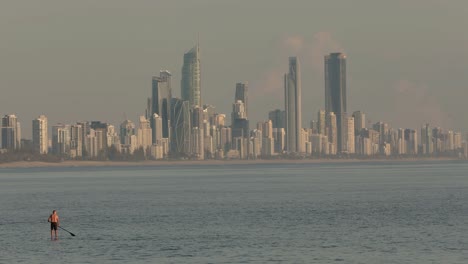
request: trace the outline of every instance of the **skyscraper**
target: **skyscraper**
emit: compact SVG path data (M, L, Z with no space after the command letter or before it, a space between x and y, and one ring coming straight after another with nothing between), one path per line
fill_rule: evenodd
M52 150L54 154L61 156L68 156L70 153L70 127L69 125L61 124L57 124L53 126L52 127Z
M337 122L336 115L332 112L328 112L326 117L327 129L328 142L330 143L330 147L328 153L332 155L336 154L337 148Z
M296 57L289 57L289 73L285 74L284 82L285 92L285 100L286 122L286 135L287 139L286 146L286 150L289 152L303 152L302 148L301 137L302 122L301 111L301 79L299 59Z
M273 128L285 128L285 112L284 110L276 109L274 110L269 112L269 120L273 121L272 122Z
M245 115L247 119L248 117L248 84L246 83L237 83L236 85L235 98L235 102L240 101L244 104Z
M120 143L123 145L130 145L131 140L131 136L134 136L135 134L135 124L130 120L126 120L120 124Z
M233 142L237 139L234 138L249 138L249 120L248 120L246 104L247 100L247 84L237 83L235 93L235 99L233 105L233 109L231 115L231 123Z
M182 71L181 88L181 92L182 100L189 101L189 106L192 107L196 106L201 107L201 83L200 60L200 56L199 45L197 44L188 52L184 54Z
M326 127L326 112L323 110L319 110L318 114L317 115L317 120L318 118L317 125L317 130L318 134L325 135Z
M233 104L233 108L231 116L232 124L231 123L232 131L232 136L233 138L240 137L247 138L249 135L249 123L247 117L246 119L245 107L243 102L239 100Z
M1 127L1 147L5 149L17 149L21 148L21 133L20 124L17 119L16 115L10 114L12 115L6 115L2 118Z
M359 111L355 111L354 113L353 111L352 117L354 117L354 122L355 134L361 133L359 132L364 128L366 128L366 120L365 115L363 112Z
M162 138L163 138L162 127L162 119L158 114L154 113L152 119L153 126L152 131L153 137L152 135L153 140L153 144L159 144Z
M151 98L152 105L151 109L152 112L149 119L151 120L151 126L152 130L155 130L155 126L154 122L153 115L156 114L162 118L162 134L163 138L169 138L170 134L170 121L171 117L170 112L171 107L170 105L172 96L171 79L171 73L168 71L161 71L159 76L153 76L152 81L152 100ZM152 137L152 143L156 143L156 138Z
M334 112L336 116L337 124L337 152L341 152L343 150L345 142L345 136L343 132L343 124L347 110L346 89L346 56L342 53L331 53L325 57L325 107L327 113Z
M171 103L171 117L172 115L171 124L171 150L174 155L188 155L190 152L191 117L189 101L185 101L179 98L172 98Z
M32 137L33 141L34 151L41 154L47 154L48 152L48 126L47 117L41 114L38 118L33 120L32 123Z
M429 155L433 154L434 149L433 140L433 132L431 129L429 124L425 124L421 129L421 145L422 151L420 152L424 155Z
M147 149L152 145L152 131L150 123L151 122L144 117L145 116L140 116L139 121L139 126L137 132L138 147L143 149L146 153Z
M82 149L83 144L83 140L82 136L83 134L82 129L83 129L81 125L77 124L70 126L70 153L71 157L82 157L83 155L83 147Z
M345 129L346 133L345 132L346 140L346 150L348 154L354 154L355 152L355 122L354 117L346 117L345 120L345 125L346 125Z

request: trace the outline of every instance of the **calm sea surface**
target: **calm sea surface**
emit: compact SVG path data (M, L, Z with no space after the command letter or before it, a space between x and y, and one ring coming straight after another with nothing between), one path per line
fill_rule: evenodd
M0 169L0 263L412 263L468 263L468 163L452 162L384 162L380 163L295 164L260 165L128 167L14 169ZM58 241L51 241L47 219L53 208L58 211L63 227L74 233L75 238L60 230Z

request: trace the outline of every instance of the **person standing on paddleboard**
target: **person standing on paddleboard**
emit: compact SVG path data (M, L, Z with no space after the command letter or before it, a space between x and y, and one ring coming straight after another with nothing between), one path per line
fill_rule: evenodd
M53 239L53 235L55 232L55 238L57 241L58 237L58 233L59 221L59 217L56 211L57 210L53 210L52 214L49 216L48 221L49 222L51 223L51 240Z

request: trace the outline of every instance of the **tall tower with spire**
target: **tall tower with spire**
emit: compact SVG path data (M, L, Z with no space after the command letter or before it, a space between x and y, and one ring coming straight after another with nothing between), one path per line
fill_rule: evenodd
M202 107L201 96L201 84L200 61L200 54L199 43L197 43L191 50L184 54L182 71L181 88L181 92L182 100L189 101L190 107Z

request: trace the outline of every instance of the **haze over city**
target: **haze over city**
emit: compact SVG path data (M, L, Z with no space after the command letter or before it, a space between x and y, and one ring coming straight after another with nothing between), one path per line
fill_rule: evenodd
M199 35L201 55L201 90L203 103L214 105L219 113L231 113L236 82L249 82L249 117L252 123L268 119L268 111L284 107L284 89L283 76L288 70L288 56L299 56L302 66L302 120L304 128L316 115L317 111L324 108L323 56L331 52L344 52L347 56L347 80L348 112L362 110L373 123L380 120L390 123L393 127L416 128L425 123L464 131L468 130L468 119L463 110L466 97L468 42L466 30L468 3L461 1L450 1L450 5L441 1L423 0L379 2L368 0L338 3L327 1L253 1L235 2L207 0L197 1L105 1L68 2L60 1L5 1L0 12L0 32L3 40L0 46L0 94L0 114L16 113L22 121L23 137L31 138L31 120L42 114L47 115L50 124L87 120L100 120L117 125L127 118L136 121L139 115L144 114L146 98L151 95L151 78L162 70L169 70L173 76L173 94L180 97L180 82L183 54L196 44Z

